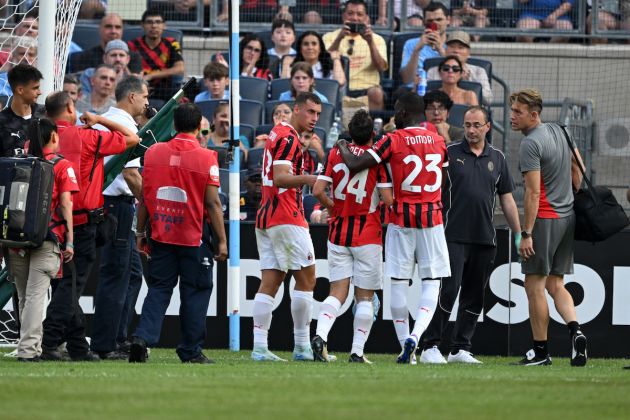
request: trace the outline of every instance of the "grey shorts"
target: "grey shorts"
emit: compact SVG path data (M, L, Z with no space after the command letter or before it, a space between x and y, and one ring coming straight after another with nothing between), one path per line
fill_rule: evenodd
M522 273L527 274L550 275L548 274L558 275L573 274L574 269L573 265L574 259L573 259L575 219L575 215L573 214L567 217L556 219L545 219L537 218L532 232L533 244L535 255L522 262Z

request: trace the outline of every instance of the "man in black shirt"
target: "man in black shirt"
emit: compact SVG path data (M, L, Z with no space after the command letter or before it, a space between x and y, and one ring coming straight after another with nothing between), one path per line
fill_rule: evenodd
M0 156L8 157L16 155L16 149L22 149L26 140L26 128L32 116L38 117L42 112L35 102L41 93L40 86L40 81L43 77L40 71L36 68L27 64L19 64L8 71L8 82L13 92L13 96L10 105L0 112Z
M448 183L442 195L445 231L451 266L451 277L443 279L439 297L439 305L424 335L424 350L420 358L422 363L447 363L438 348L442 334L448 321L460 287L459 307L451 341L451 351L448 357L449 363L482 363L470 354L471 342L479 315L483 309L485 288L493 266L496 252L496 240L493 222L495 198L497 194L510 228L515 232L521 232L517 206L512 195L513 183L506 160L502 152L485 142L486 133L491 129L487 111L483 108L477 106L469 108L464 117L464 141L448 144Z
M69 57L68 72L75 73L90 68L94 68L103 63L103 59L107 43L112 40L118 39L122 39L123 31L123 21L119 14L112 13L104 16L101 20L99 28L100 44L84 51L75 53ZM137 69L141 68L141 58L139 54L131 52L130 59L129 68Z

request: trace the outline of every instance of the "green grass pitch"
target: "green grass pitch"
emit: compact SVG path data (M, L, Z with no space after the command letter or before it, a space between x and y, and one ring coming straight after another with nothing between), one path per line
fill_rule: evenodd
M0 356L0 419L213 419L224 418L247 419L374 419L386 420L431 418L476 419L595 419L630 418L630 370L622 370L629 361L592 359L585 368L571 368L567 359L555 359L550 367L521 367L508 365L519 358L481 357L483 365L412 366L395 364L395 355L369 355L374 365L351 365L346 362L347 355L338 353L339 361L327 364L289 362L285 363L262 363L250 361L248 352L208 351L207 355L218 362L214 365L182 365L172 349L153 349L149 363L142 365L131 365L125 362L75 363L68 362L29 364ZM290 357L290 353L278 353L283 357Z

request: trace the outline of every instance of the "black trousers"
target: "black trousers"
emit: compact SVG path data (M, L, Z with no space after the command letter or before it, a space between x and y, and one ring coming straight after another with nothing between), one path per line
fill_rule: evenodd
M61 343L66 342L68 352L71 357L79 357L87 353L89 349L85 336L85 317L81 308L78 303L73 301L72 290L72 276L69 267L64 263L63 272L63 277L58 284L52 296L51 301L47 309L47 314L43 325L44 329L42 347L46 349L55 350ZM76 299L79 299L82 294L93 266L96 254L95 238L96 234L96 224L85 224L74 227L74 238L75 252L73 260L76 268Z
M454 305L458 292L460 292L458 313L452 335L450 347L454 354L460 349L469 351L479 315L483 311L485 289L493 266L497 248L493 246L447 242L449 252L451 268L451 277L442 279L438 303L435 313L424 335L424 349L439 346Z

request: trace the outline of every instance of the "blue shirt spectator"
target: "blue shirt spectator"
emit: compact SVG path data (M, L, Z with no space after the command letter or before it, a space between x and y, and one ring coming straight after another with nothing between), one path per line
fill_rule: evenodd
M280 94L278 100L283 101L290 101L295 99L292 94L293 93L289 90ZM316 90L314 90L313 93L318 96L323 103L329 103L328 99L322 94Z
M202 92L195 96L194 101L196 103L198 102L212 100L217 98L211 98L211 93L207 90ZM229 91L226 90L222 98L221 99L225 100L229 100Z
M430 45L425 45L420 51L418 61L418 69L423 69L424 61L429 58L436 57L441 57L440 52L434 49ZM419 38L414 38L416 39L411 39L405 42L402 58L401 67L402 68L406 67L414 50L416 46L419 42ZM414 83L408 83L407 86L411 87ZM443 46L446 48L446 45Z

